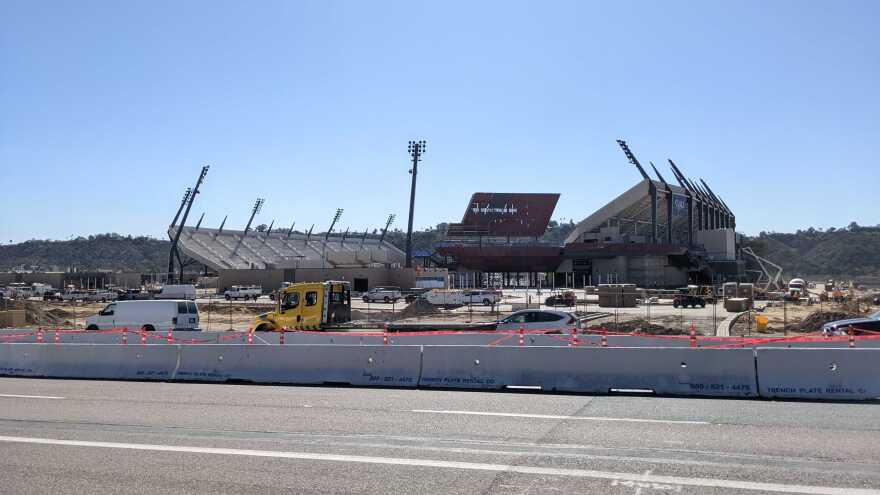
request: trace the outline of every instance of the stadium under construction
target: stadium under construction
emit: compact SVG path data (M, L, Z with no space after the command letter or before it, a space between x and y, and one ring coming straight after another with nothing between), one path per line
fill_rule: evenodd
M561 194L555 193L474 193L460 223L450 223L444 239L429 252L413 255L409 242L406 251L390 243L386 236L394 217L390 215L380 234L333 232L343 210L337 210L326 232L313 234L314 225L304 233L290 228L274 230L274 223L251 229L254 218L261 208L263 200L258 198L244 230L226 229L224 220L218 228L203 228L201 218L192 228L185 225L191 207L208 170L205 166L194 188L188 189L168 232L173 244L169 260L169 274L189 264L199 264L205 273L218 275L220 288L238 284L256 284L275 288L284 282L337 279L351 281L358 292L379 285L438 287L443 286L468 287L494 286L545 287L577 287L607 283L631 283L648 288L670 288L692 283L707 284L742 279L743 263L738 257L735 214L706 181L687 178L676 164L668 160L674 183L668 182L652 162L653 179L623 141L617 141L630 164L636 168L642 180L575 225L563 243L542 240ZM410 148L415 171L425 143L419 142ZM415 199L415 177L414 173L411 212Z
M670 288L692 283L719 283L729 280L739 280L743 273L743 263L738 257L735 215L723 200L702 180L687 179L673 161L668 160L676 184L668 183L657 168L650 164L657 179L652 179L624 141L617 141L628 160L641 174L640 181L577 224L562 245L540 241L540 237L546 230L558 200L559 194L500 194L478 193L473 196L461 223L450 225L446 238L437 248L439 263L454 272L453 280L460 285L481 285L578 287L606 283L630 283L649 288Z

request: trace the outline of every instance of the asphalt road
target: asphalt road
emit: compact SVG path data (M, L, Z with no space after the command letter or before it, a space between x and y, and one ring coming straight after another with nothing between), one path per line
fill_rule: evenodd
M553 395L524 392L493 393L409 390L22 379L0 378L0 491L10 494L47 493L59 494L110 493L178 494L183 493L502 493L535 494L594 493L649 495L663 493L741 493L880 494L880 405L608 396Z

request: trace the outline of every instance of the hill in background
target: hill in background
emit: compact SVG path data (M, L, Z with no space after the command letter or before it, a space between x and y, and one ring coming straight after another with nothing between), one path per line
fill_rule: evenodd
M103 269L118 271L151 273L166 271L170 246L170 241L141 236L135 237L116 234L100 234L66 241L32 240L17 244L0 246L0 271L7 271L23 266L27 268L34 267L39 271L68 271L74 269L81 271Z
M786 278L821 274L837 277L868 276L880 276L880 225L872 227L863 227L853 223L842 229L830 228L824 231L811 228L791 233L762 232L758 236L745 238L742 246L751 246L756 253L782 266L784 270Z

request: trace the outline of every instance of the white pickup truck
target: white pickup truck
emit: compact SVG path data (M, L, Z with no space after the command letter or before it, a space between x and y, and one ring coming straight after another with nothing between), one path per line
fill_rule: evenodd
M61 299L64 301L84 301L88 300L88 292L81 290L70 289L61 294Z
M105 290L94 290L96 291L91 291L86 294L86 299L84 300L95 302L106 302L115 300L117 294L113 292Z
M399 287L376 287L363 294L362 298L364 302L378 302L393 303L404 297Z
M241 299L245 300L252 299L255 301L261 296L263 291L261 286L233 286L224 292L224 296L226 300Z
M474 289L470 290L465 290L463 294L463 302L466 304L480 304L488 306L496 304L501 301L501 295L500 291L491 289Z

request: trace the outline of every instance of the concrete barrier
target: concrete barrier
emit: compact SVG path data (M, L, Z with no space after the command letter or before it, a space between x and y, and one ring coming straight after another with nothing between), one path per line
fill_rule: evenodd
M863 400L880 398L880 349L758 348L756 352L758 380L760 395L767 398L783 398L845 400Z
M753 349L606 348L427 346L423 351L422 372L419 386L427 387L479 389L499 389L512 386L539 387L543 390L605 394L615 390L650 390L658 394L706 396L753 397L758 394Z
M297 345L272 346L260 345L213 345L209 346L180 346L180 365L172 378L179 380L218 381L240 380L261 383L312 384L335 383L368 386L415 387L418 383L421 361L421 350L419 346L387 346Z
M37 377L159 380L171 379L178 362L177 346L133 346L90 344L67 344L63 345L43 344L2 344L0 348L0 375Z

